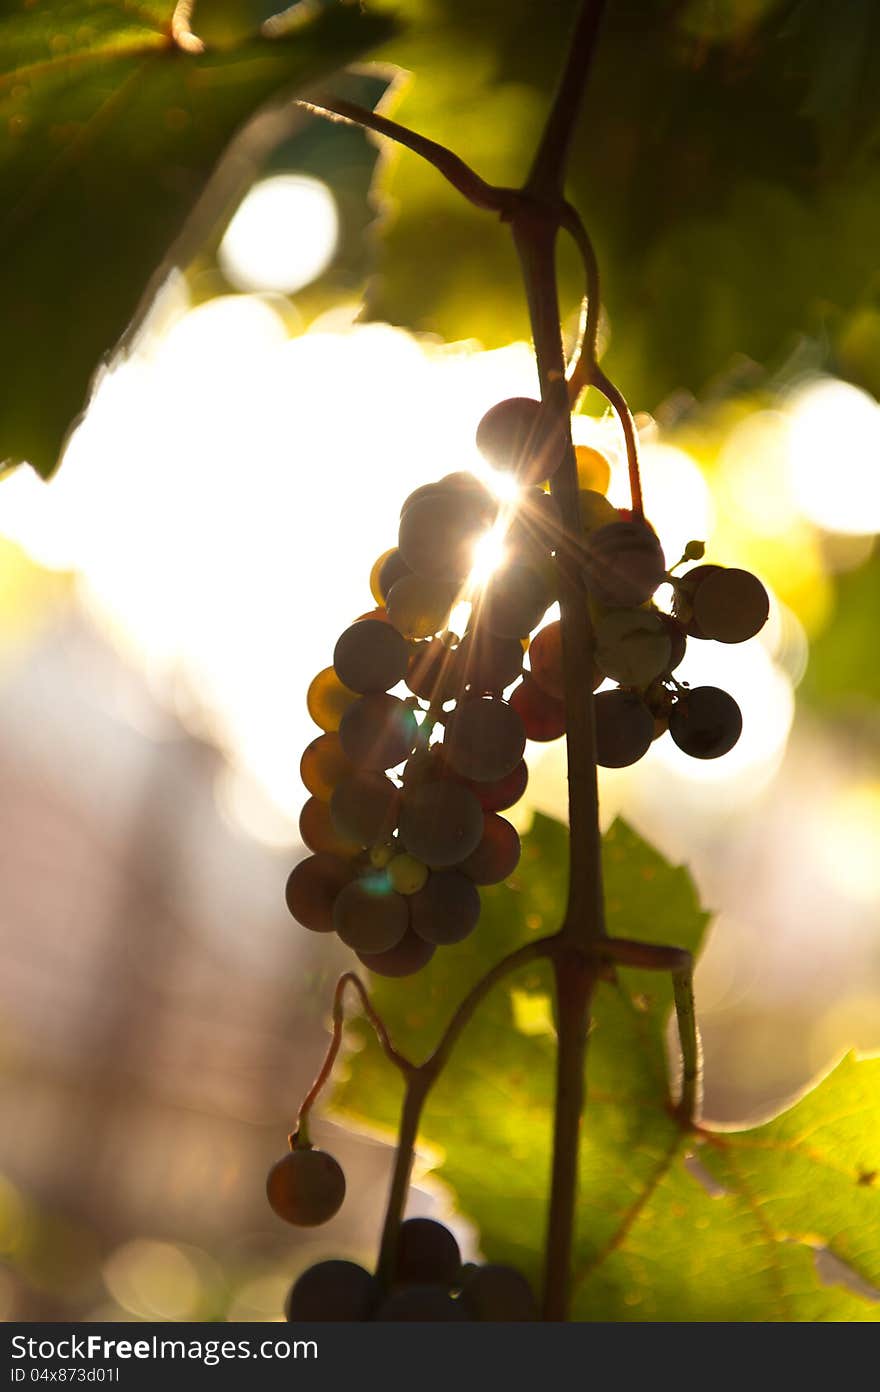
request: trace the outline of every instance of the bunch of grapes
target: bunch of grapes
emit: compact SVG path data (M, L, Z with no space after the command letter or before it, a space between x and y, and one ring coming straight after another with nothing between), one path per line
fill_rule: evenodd
M324 1260L302 1272L288 1295L285 1310L289 1322L337 1321L526 1321L538 1319L534 1296L527 1280L514 1268L503 1265L463 1265L458 1244L450 1229L435 1220L413 1217L400 1225L389 1281L381 1282L363 1266L347 1260ZM330 1154L310 1147L295 1148L271 1169L266 1188L271 1206L282 1218L301 1226L316 1226L337 1212L346 1189L342 1170Z
M746 571L701 564L677 578L667 568L659 538L644 518L613 507L604 495L610 471L596 450L577 448L583 540L566 531L547 485L566 449L538 401L516 397L493 406L477 427L477 446L490 464L513 472L520 486L513 504L501 504L473 474L453 473L410 494L401 510L397 545L376 560L369 582L375 606L340 635L331 662L308 687L308 710L321 731L302 755L301 777L310 794L300 818L301 837L312 854L294 868L285 891L291 914L309 930L336 933L372 971L396 978L423 968L439 946L457 943L473 932L481 912L478 887L506 880L519 863L520 837L502 814L524 794L528 776L523 757L526 741L551 741L564 735L566 722L561 624L546 617L556 598L554 558L564 547L581 570L595 631L591 668L598 764L611 768L634 764L667 729L679 748L699 759L728 753L740 736L742 717L734 698L712 686L689 689L672 675L684 656L687 637L737 643L754 635L768 618L768 597L760 581ZM499 561L485 579L474 565L486 545ZM672 613L659 608L654 595L663 584L672 585ZM683 559L701 559L702 543L691 543Z

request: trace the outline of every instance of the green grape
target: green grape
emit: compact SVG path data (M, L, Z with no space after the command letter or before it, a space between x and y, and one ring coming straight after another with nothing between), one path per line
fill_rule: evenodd
M709 759L720 757L729 752L736 744L742 731L742 714L736 701L727 693L717 687L703 686L682 692L672 709L669 719L669 731L675 744L689 755L696 758Z
M561 737L566 729L565 704L546 693L529 674L525 674L522 681L511 694L510 703L522 720L527 739L537 742L548 742Z
M646 704L637 694L618 689L599 692L595 697L595 727L598 763L605 767L623 767L636 763L648 750L654 738L654 719Z
M483 814L477 799L468 789L453 781L439 781L404 789L399 819L399 835L409 854L433 868L441 868L455 864L473 851L479 843L483 828Z
M602 492L588 488L582 488L579 492L578 499L583 531L588 534L605 526L620 523L621 517L619 511L609 502Z
M461 863L460 870L478 885L490 885L500 883L508 878L515 870L520 858L521 849L520 838L514 827L505 819L493 812L485 813L483 836L476 850Z
M401 895L416 895L424 886L430 873L427 865L407 853L402 853L395 856L388 864L388 874L392 887Z
M376 869L385 869L398 852L398 848L393 840L382 844L376 844L371 847L369 853L369 860L372 867Z
M492 697L467 701L458 707L447 723L443 746L444 756L450 768L462 777L479 781L494 782L509 774L520 761L524 753L526 736L522 720L507 702Z
M344 943L359 953L381 953L393 948L403 939L409 925L409 913L407 901L393 890L386 871L371 871L352 882L341 891L334 904L333 921L337 934Z
M356 953L360 960L370 971L382 976L395 979L410 976L422 969L432 958L436 950L435 946L408 929L403 938L392 948L378 954Z
M399 548L404 561L415 573L426 578L461 583L473 566L475 544L487 526L485 513L473 509L470 494L465 490L448 490L421 497L408 506L400 521Z
M537 627L552 601L552 597L545 578L540 572L531 566L509 563L492 574L477 600L476 611L478 624L497 637L518 639L526 637Z
M310 717L324 732L335 732L339 729L342 717L358 698L356 693L343 685L333 667L328 667L320 672L312 681L307 691L307 706Z
M446 646L438 637L430 641L418 644L408 666L406 682L409 689L423 700L443 702L455 698L460 690L458 650Z
M350 862L328 852L321 852L303 859L291 872L286 885L285 896L288 909L294 918L305 928L318 932L333 932L333 905L337 896L353 877L355 869Z
M433 871L420 891L412 896L410 903L411 924L414 932L427 941L437 945L448 945L461 941L471 933L478 922L480 911L480 897L473 881L457 869Z
M467 1320L468 1316L460 1301L453 1299L445 1287L425 1285L406 1288L393 1291L379 1308L375 1317L376 1321L417 1322L450 1322Z
M400 795L398 788L382 773L364 770L354 771L339 783L330 800L330 811L332 823L338 835L363 847L386 840L394 832Z
M401 1225L398 1236L393 1275L394 1282L401 1285L437 1285L448 1288L456 1282L461 1268L461 1256L458 1243L452 1232L443 1224L430 1218L416 1217L405 1220Z
M362 848L359 842L343 836L338 833L332 821L329 804L311 796L305 803L300 814L299 829L302 842L314 853L329 853L342 858L351 858Z
M517 680L522 671L523 649L518 637L500 637L488 631L482 624L467 632L457 650L457 658L461 684L469 686L474 693L500 692Z
M412 574L404 576L393 584L387 595L387 611L391 623L405 638L412 639L428 638L446 626L450 612L456 600L459 587L453 582L443 581Z
M347 1260L325 1260L305 1270L292 1286L285 1303L285 1315L288 1322L360 1322L368 1319L379 1298L379 1290L376 1280L365 1268Z
M606 493L609 485L611 472L609 461L601 452L590 446L580 444L575 446L575 453L578 483L581 490L594 491L601 495Z
M701 579L693 594L693 619L707 638L727 643L743 642L756 635L764 625L769 615L769 595L757 577L744 569L730 568L715 571Z
M353 771L353 766L344 753L337 732L322 734L310 742L303 754L300 765L300 776L304 785L311 794L323 801L329 801L333 791L342 778Z
M461 780L462 784L474 792L484 811L504 811L518 802L524 793L528 782L528 767L522 759L509 774L493 782L482 782L471 780Z
M537 1321L539 1317L536 1301L530 1285L524 1276L513 1267L499 1264L488 1264L471 1270L462 1286L461 1300L472 1319L484 1322L518 1322Z
M357 699L345 713L339 727L342 748L351 762L359 767L382 771L395 767L406 759L415 744L418 728L414 714L399 698L383 693L373 693Z
M333 665L339 679L348 688L359 693L384 692L398 683L405 675L411 651L405 639L392 624L376 619L366 618L351 625L340 637L334 650Z
M651 610L637 609L614 609L605 614L595 626L595 658L597 666L606 676L623 685L644 687L669 668L672 653L670 640L661 616Z
M665 559L657 536L646 522L632 519L601 526L586 537L584 546L586 581L592 596L601 603L611 606L636 607L650 598L666 576Z
M321 1225L334 1216L341 1207L346 1191L345 1176L338 1162L326 1152L313 1148L298 1148L289 1152L270 1169L266 1184L267 1197L275 1213L286 1221L295 1225L308 1227Z

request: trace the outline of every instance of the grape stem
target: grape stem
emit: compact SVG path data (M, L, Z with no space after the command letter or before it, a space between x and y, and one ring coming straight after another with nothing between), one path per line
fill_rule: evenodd
M361 125L418 153L475 206L497 214L509 225L522 267L548 437L564 456L550 483L561 515L564 543L556 552L561 620L569 793L569 889L563 924L557 933L524 945L506 956L469 990L428 1059L416 1066L394 1048L359 979L350 973L339 981L334 1006L334 1032L325 1062L299 1113L300 1136L309 1110L327 1079L341 1042L343 982L353 981L386 1055L403 1072L405 1083L398 1144L383 1229L377 1276L386 1285L390 1283L422 1110L459 1037L490 990L522 964L544 958L553 964L558 1039L552 1173L545 1252L543 1319L556 1322L567 1319L582 1119L586 1088L585 1063L593 993L598 979L614 979L614 965L671 972L682 1055L681 1094L673 1112L683 1126L693 1125L700 1099L700 1051L694 1011L692 958L681 949L606 937L604 912L593 690L593 634L582 563L583 534L570 412L588 386L600 390L619 418L626 444L633 512L643 516L636 427L624 396L597 364L601 304L599 270L592 242L577 211L563 198L566 164L606 0L581 0L563 72L524 188L512 189L489 184L450 150L373 111L331 96L315 95L298 103L318 115ZM585 267L586 285L579 343L566 366L560 322L555 247L560 229L572 235Z
M288 1139L292 1148L305 1148L311 1144L308 1126L309 1113L329 1078L341 1045L344 1028L344 996L347 987L351 986L359 997L365 1014L373 1028L385 1055L405 1076L414 1072L414 1064L394 1047L384 1022L372 1003L365 986L354 972L346 972L337 981L333 997L331 1038L321 1067L299 1108L295 1126Z

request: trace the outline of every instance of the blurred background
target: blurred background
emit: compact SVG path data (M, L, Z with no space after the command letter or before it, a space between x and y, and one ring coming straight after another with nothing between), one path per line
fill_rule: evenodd
M354 129L310 124L277 149L224 232L186 272L171 276L134 353L106 374L51 486L23 468L0 484L0 764L5 812L0 840L0 1079L6 1123L0 1142L0 1316L4 1319L278 1319L290 1279L318 1253L368 1259L378 1228L391 1155L386 1142L320 1120L316 1134L346 1165L350 1198L330 1229L300 1234L275 1219L262 1185L323 1052L332 979L349 962L345 948L301 931L284 910L283 882L298 857L299 754L313 736L304 695L343 627L370 606L369 567L395 540L399 503L418 484L455 469L483 469L472 440L481 413L502 396L536 393L532 351L520 340L492 347L360 320L365 279L375 268L374 146ZM634 769L601 772L603 820L622 815L673 862L687 864L715 921L697 979L709 1118L731 1124L778 1108L850 1046L880 1048L880 669L875 656L880 578L880 407L875 399L880 314L868 307L841 320L832 347L792 325L787 347L768 364L737 353L705 392L639 400L646 507L673 561L691 537L707 540L710 560L752 567L773 593L771 620L759 637L737 648L695 643L679 676L724 685L743 706L744 736L719 762L689 761L665 738ZM531 783L516 818L524 829L535 809L564 817L565 759L561 743L530 747ZM607 418L580 416L575 437L612 457L611 501L627 502L619 438ZM433 1211L443 1194L416 1192L410 1211ZM385 84L363 80L362 100L373 101Z

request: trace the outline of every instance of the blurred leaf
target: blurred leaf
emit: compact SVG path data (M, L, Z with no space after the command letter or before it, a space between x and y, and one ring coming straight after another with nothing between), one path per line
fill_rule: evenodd
M85 404L92 374L149 302L143 293L203 192L216 163L235 130L273 94L314 81L358 55L389 32L388 20L364 16L352 5L325 11L284 37L241 36L235 25L258 7L227 6L219 24L209 5L204 10L218 40L200 56L181 52L165 37L173 3L72 0L53 5L18 0L0 19L0 165L5 207L0 217L0 299L4 323L0 359L4 395L0 413L0 460L28 460L45 477L56 467L66 434Z
M581 209L597 245L611 330L607 365L638 407L650 408L678 387L697 391L739 352L764 362L823 315L828 302L846 307L858 301L875 269L880 230L880 170L877 153L880 23L871 0L848 0L839 6L758 0L672 6L655 0L609 6L569 172L569 194ZM491 181L514 184L524 178L565 47L575 0L536 10L524 0L499 0L475 6L468 0L397 0L407 25L386 53L414 75L398 101L398 118L455 149ZM377 316L453 339L476 337L491 347L529 334L517 266L505 228L469 206L414 156L402 151L385 164L384 187L394 211L371 311ZM581 290L580 272L567 256L563 264L563 305L572 311Z
M658 973L624 971L617 985L599 984L590 1041L576 1245L574 1317L583 1320L868 1320L880 1318L880 1307L842 1287L821 1285L811 1249L825 1244L864 1282L880 1282L880 1196L871 1176L880 1166L880 1063L844 1063L814 1092L771 1123L747 1131L685 1135L669 1114L665 1040L671 1001L669 982ZM497 988L468 1026L428 1104L421 1135L436 1156L438 1176L454 1190L460 1208L480 1227L482 1250L490 1260L514 1262L538 1285L546 1207L555 1043L546 1028L535 1029L550 991L549 972L528 968ZM416 1058L430 1050L468 986L510 947L557 925L565 898L566 832L561 825L539 816L524 843L522 869L511 885L484 892L484 916L474 937L455 949L443 949L415 982L372 981L375 1000L399 1045ZM603 840L610 933L698 948L706 923L687 872L670 866L619 821ZM372 1036L358 1028L364 1047L349 1057L349 1074L336 1091L336 1105L348 1118L394 1128L401 1092ZM534 1010L523 1010L524 993L534 998Z
M839 714L858 714L867 710L880 711L880 667L876 659L876 635L877 615L880 610L880 550L875 549L869 560L862 566L838 576L833 607L825 628L811 644L807 670L798 694L801 698L816 707Z

